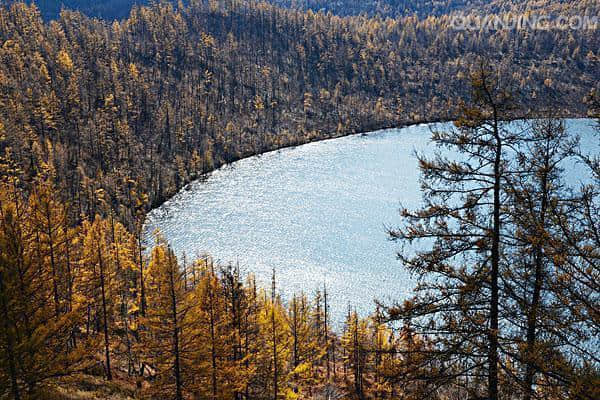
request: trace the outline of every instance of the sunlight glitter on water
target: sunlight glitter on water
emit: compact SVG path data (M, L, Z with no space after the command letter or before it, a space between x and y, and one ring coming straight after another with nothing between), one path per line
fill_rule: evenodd
M418 171L414 151L432 153L429 124L400 128L312 143L294 148L280 150L242 160L215 171L203 182L194 182L148 216L146 227L147 239L151 240L151 233L158 227L178 254L186 253L188 259L197 254L207 253L224 263L239 263L244 271L253 273L265 287L270 287L271 271L275 268L279 286L287 296L302 291L310 295L325 284L330 295L331 316L334 321L342 321L349 304L364 314L374 310L374 298L385 300L402 300L410 295L414 282L394 256L398 246L388 240L385 227L398 225L399 221L398 209L401 204L410 208L418 207L421 201ZM570 120L569 129L582 133L583 148L595 146L589 120ZM578 178L578 169L574 166L568 170L567 178L574 181Z

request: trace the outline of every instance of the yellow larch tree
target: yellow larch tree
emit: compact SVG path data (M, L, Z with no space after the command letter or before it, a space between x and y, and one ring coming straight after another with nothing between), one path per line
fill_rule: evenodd
M182 273L172 250L159 238L152 252L146 278L147 300L146 316L141 319L140 331L142 339L140 349L144 363L148 365L153 378L153 382L148 389L146 394L152 398L171 398L179 400L186 398L192 388L193 372L192 348L194 343L193 338L194 327L196 323L191 316L192 305L190 292L186 291Z
M13 176L0 181L0 320L0 363L1 367L0 382L0 396L10 396L15 399L41 396L48 381L82 371L88 364L90 350L84 342L75 343L71 336L82 322L77 308L67 306L66 298L63 294L65 258L57 258L53 267L49 254L49 237L42 237L49 231L38 214L42 203L51 222L60 225L51 233L53 244L65 246L68 240L66 224L58 216L63 213L63 204L42 199L54 190L51 183L40 177L40 182L46 194L33 194L27 200L27 194L23 191L18 178ZM60 292L55 291L55 284L61 288Z

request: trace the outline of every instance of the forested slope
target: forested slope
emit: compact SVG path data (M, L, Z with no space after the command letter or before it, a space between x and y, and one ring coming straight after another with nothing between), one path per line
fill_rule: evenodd
M448 1L430 0L426 1L404 0L367 0L363 1L349 0L332 1L328 0L302 0L298 1L284 0L271 0L270 3L285 7L303 10L324 11L343 16L365 14L373 16L378 15L394 17L411 15L415 14L421 17L431 15L440 15L452 11L469 9L475 6L481 6L490 2L485 0L454 0ZM128 16L132 7L136 5L147 5L152 2L145 0L110 0L101 2L88 0L65 0L61 1L49 0L36 0L30 3L35 3L40 9L42 15L46 20L58 18L61 10L63 9L80 11L86 15L110 20L115 19L121 19ZM174 0L172 4L178 4ZM187 4L187 0L182 3Z
M527 11L545 13L560 11L568 15L576 11L586 11L588 15L597 15L592 13L598 9L596 2L588 0L573 2L566 0L437 0L367 0L363 1L347 0L332 1L328 0L271 0L271 3L287 7L308 10L330 12L337 15L362 15L388 17L416 16L420 18L426 18L430 16L439 16L457 13L467 14L472 13L481 14L490 13L523 12Z
M583 115L582 100L599 76L598 37L594 31L541 31L457 32L450 27L448 18L382 20L360 17L346 18L286 10L260 3L240 2L211 3L200 2L178 10L167 4L134 9L128 19L110 24L74 13L64 13L60 20L44 24L36 8L19 4L0 10L0 76L2 153L31 177L42 161L54 163L62 193L74 206L77 214L99 212L98 192L104 192L106 204L130 224L136 212L164 201L191 179L223 163L279 147L338 135L419 121L452 118L452 109L464 95L470 64L481 58L498 66L527 109L550 107L558 115ZM146 205L135 205L143 193L149 197Z
M517 12L521 13L530 12L545 14L558 12L568 15L575 13L598 16L598 4L593 0L584 0L575 2L564 0L387 0L265 0L274 5L299 10L330 13L341 16L354 16L359 15L387 17L393 18L411 16L415 16L420 19L424 19L430 16L439 16L456 13L473 13L480 14ZM88 16L110 20L126 18L129 14L132 7L139 5L148 5L153 2L146 0L108 0L99 2L87 0L35 0L28 3L34 3L39 7L44 20L57 19L62 9L79 11ZM13 0L5 0L6 3L16 2ZM181 4L189 5L187 0ZM170 1L175 5L180 2Z
M129 14L133 6L138 5L145 5L151 2L144 0L105 0L101 1L85 0L64 0L60 1L54 0L34 0L26 3L36 4L39 8L43 18L47 20L59 18L60 13L63 9L75 11L79 11L90 17L100 18L109 20L126 18ZM13 2L8 0L7 3Z

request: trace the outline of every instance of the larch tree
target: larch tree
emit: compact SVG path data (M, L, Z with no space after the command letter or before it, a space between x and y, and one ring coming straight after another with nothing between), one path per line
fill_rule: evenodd
M226 381L233 392L231 396L235 399L242 399L244 395L245 390L248 386L252 371L249 367L252 357L248 348L244 343L247 335L245 322L251 310L250 293L249 288L245 287L238 264L234 266L230 265L220 269L222 290L224 298L224 311L227 316L226 321L224 338L227 346L227 352L231 354L224 370L227 377Z
M283 398L288 390L287 378L291 359L289 327L286 320L286 311L281 302L281 298L277 295L274 278L271 289L268 294L265 290L258 291L258 301L259 305L257 319L259 334L257 338L258 346L258 352L255 359L256 365L256 375L254 379L257 390L263 398L274 399Z
M318 367L319 355L321 352L316 333L310 319L310 305L307 296L303 294L293 296L287 307L287 322L291 338L290 349L291 351L290 370L288 378L293 395L288 395L288 397L302 398L312 396L316 387L320 383Z
M213 260L208 257L197 261L194 267L198 276L198 280L193 292L193 301L194 305L189 316L198 324L194 327L193 334L194 340L191 354L194 364L194 394L202 398L219 399L233 398L237 393L242 392L246 385L245 376L242 365L243 359L237 356L237 351L235 347L237 330L235 324L231 324L228 311L229 297L225 287L216 270Z
M432 141L440 149L434 158L419 157L424 207L415 211L403 209L401 213L405 223L400 229L390 231L391 238L403 244L417 243L416 251L405 248L397 254L404 266L419 277L414 297L387 309L389 320L403 321L418 335L422 335L432 346L429 353L433 361L442 363L426 379L432 382L432 389L450 384L462 384L470 396L498 400L501 335L501 275L503 267L503 224L506 219L504 207L508 198L503 188L508 176L516 173L510 161L511 149L521 141L520 133L510 129L509 122L514 105L508 90L504 89L500 74L481 63L472 76L472 93L470 102L461 105L462 113L454 128L433 132ZM442 149L454 151L461 156L450 158L443 154Z
M520 124L527 133L527 138L519 147L516 157L519 164L524 166L524 172L507 180L506 185L509 196L509 214L508 223L512 228L512 232L506 235L505 254L509 267L502 273L503 290L506 295L504 312L513 332L507 334L507 341L501 351L504 356L513 360L519 370L508 370L515 384L505 383L504 388L505 392L522 393L524 400L530 400L539 396L536 389L541 385L537 377L541 375L549 378L558 371L550 360L557 360L569 344L562 335L570 330L569 325L578 323L565 312L555 290L555 272L566 249L557 238L562 236L560 228L556 223L566 216L561 214L572 204L572 196L563 181L563 168L565 161L573 155L577 147L577 139L567 132L564 121L552 119L540 119ZM545 379L545 386L550 385L551 379ZM509 343L512 335L514 342Z
M344 350L342 361L345 369L351 374L351 379L345 379L346 389L350 396L359 400L365 400L367 397L368 385L364 384L367 378L366 372L369 354L369 342L368 321L361 319L356 311L348 313L341 338L341 345Z
M371 340L369 351L371 354L371 364L370 368L372 375L372 395L374 399L383 399L394 395L393 390L393 380L387 378L392 375L396 363L395 356L397 343L392 329L385 324L382 314L378 307L370 320L370 324L369 328L370 332Z
M47 264L50 271L54 309L57 317L66 309L67 298L62 297L68 293L68 287L67 262L66 258L69 241L73 239L69 237L69 223L66 209L60 204L58 191L54 190L50 179L54 179L53 173L49 171L49 177L37 183L33 194L30 198L33 228L36 232L37 252L40 258L38 262Z
M118 334L117 336L124 348L122 356L127 360L128 375L132 375L136 367L136 358L134 354L133 345L136 335L137 324L136 319L138 311L138 302L136 296L137 277L136 256L139 252L139 242L121 223L117 222L112 214L109 221L111 245L107 254L115 266L116 282L113 295L115 303L115 330Z
M112 249L111 228L108 221L96 216L93 222L85 221L82 228L83 242L81 273L78 282L78 290L81 299L87 309L86 333L100 334L102 338L104 359L104 367L107 380L112 380L111 355L112 335L115 325L115 309L117 301L118 286L116 265L110 254Z
M562 329L555 333L561 338L564 345L559 349L563 352L553 358L551 376L547 378L548 372L544 377L575 399L597 399L600 380L600 359L597 353L597 338L600 331L600 254L598 250L600 243L600 226L597 220L600 212L600 157L585 148L579 148L574 153L587 172L589 180L580 186L569 203L562 203L553 208L553 222L559 227L559 232L552 237L552 249L554 253L551 291L557 300L562 311L560 318ZM600 117L600 103L597 91L593 91L589 100L591 116Z
M147 275L147 306L146 317L141 319L142 338L140 351L146 363L154 372L155 383L150 387L150 396L167 396L178 400L182 400L191 389L192 370L191 352L193 329L196 321L190 321L192 305L189 292L186 292L182 274L173 251L159 237L151 255Z
M70 339L74 331L83 321L77 307L66 308L65 294L66 288L59 284L58 270L64 268L64 258L56 258L53 266L48 250L48 238L40 238L47 230L40 229L39 205L44 204L44 215L59 216L64 211L62 203L48 203L34 195L27 202L27 195L21 188L16 174L13 178L4 178L0 184L0 310L2 317L0 328L0 360L1 370L0 377L1 395L17 399L41 396L47 381L79 372L90 365L92 349L81 340L76 347ZM52 184L41 175L40 181L48 191L53 191ZM65 238L61 235L56 235L54 244L63 246ZM64 225L59 225L56 230L66 229ZM58 296L58 306L55 300Z

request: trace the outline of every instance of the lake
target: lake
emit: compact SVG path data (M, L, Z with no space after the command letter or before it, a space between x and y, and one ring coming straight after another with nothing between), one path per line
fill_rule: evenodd
M343 137L275 151L238 161L214 171L204 180L191 183L170 200L149 214L146 223L146 241L152 242L152 232L158 228L180 257L185 251L188 259L206 252L222 263L239 263L242 271L254 273L259 284L269 287L273 267L284 298L300 290L312 295L317 288L327 287L333 321L341 322L349 305L364 314L373 311L375 298L388 301L404 299L410 295L414 282L394 256L399 246L387 240L386 227L396 226L400 221L398 210L401 204L410 208L419 207L421 200L418 169L414 152L432 153L434 147L430 142L431 128L450 126L442 124L421 125ZM568 129L581 135L583 149L599 149L590 120L568 120ZM575 185L583 179L581 169L572 162L566 175L568 182Z

